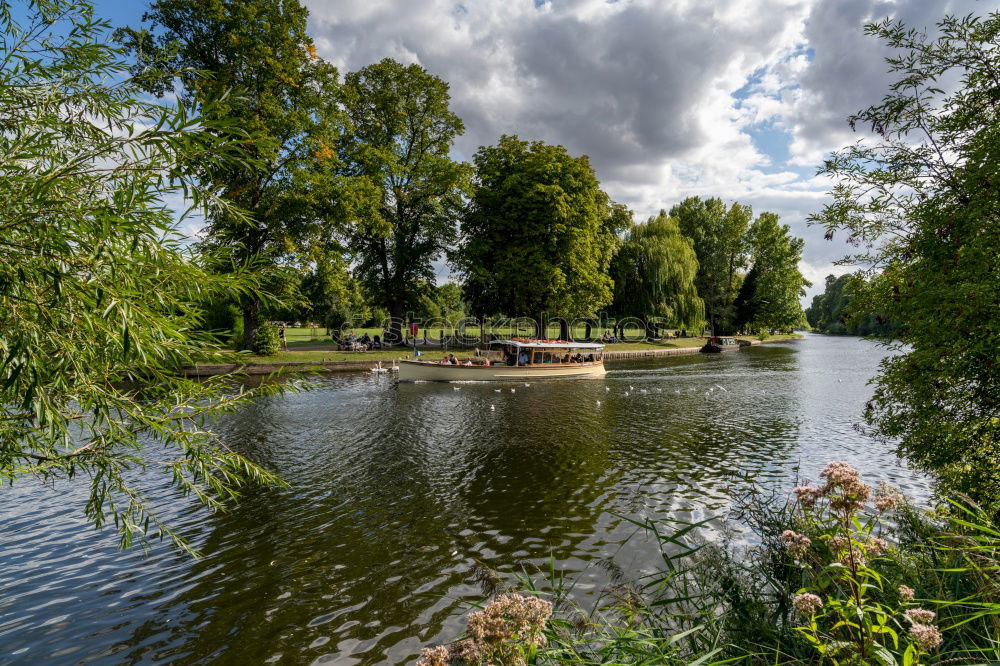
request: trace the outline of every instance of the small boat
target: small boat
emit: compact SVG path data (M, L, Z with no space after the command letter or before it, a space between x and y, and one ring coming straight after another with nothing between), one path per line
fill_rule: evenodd
M720 353L726 351L737 351L742 347L735 338L727 337L713 337L699 350L703 353Z
M490 341L487 353L476 359L460 360L456 363L413 360L404 359L400 362L398 376L400 381L518 381L539 379L592 378L603 377L606 373L603 361L604 344L582 343L558 340L516 339Z

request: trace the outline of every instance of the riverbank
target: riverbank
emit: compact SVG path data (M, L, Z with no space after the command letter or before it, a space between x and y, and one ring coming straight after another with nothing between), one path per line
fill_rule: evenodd
M386 367L391 367L392 362L413 357L408 350L398 348L389 350L364 352L338 351L330 346L316 345L317 348L297 349L268 356L245 356L245 362L226 364L202 364L184 369L186 375L194 377L205 377L237 372L255 376L279 373L333 372L346 372L369 371L379 363ZM666 341L608 344L604 359L611 362L642 358L663 357L698 353L705 342L705 338L682 338ZM745 337L740 339L749 341L751 345L800 339L801 334L773 335L765 341ZM448 349L421 350L421 359L426 360L439 359L450 353ZM452 350L461 356L469 350Z

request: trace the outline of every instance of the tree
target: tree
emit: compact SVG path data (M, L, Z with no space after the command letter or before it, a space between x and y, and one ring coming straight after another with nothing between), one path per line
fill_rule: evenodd
M315 245L325 243L350 219L370 220L356 210L365 208L365 191L344 175L337 148L343 136L344 116L338 105L338 75L335 68L318 57L306 30L307 11L295 0L156 0L142 19L150 22L150 30L124 29L118 34L138 60L134 70L146 89L160 95L178 89L178 103L187 110L237 123L249 135L245 145L248 161L243 167L202 165L198 173L203 182L250 215L232 216L223 209L209 214L205 246L213 250L228 249L232 258L216 266L221 271L254 257L259 270L281 282L281 267L292 264ZM250 341L262 317L262 300L253 295L242 301L245 340ZM205 109L205 100L216 98L229 90L235 91L221 103Z
M360 286L350 274L350 266L339 250L327 251L318 250L312 254L311 266L302 281L302 293L306 302L304 318L321 323L328 328L339 328L353 323L357 320L367 320L370 314L361 292Z
M850 303L854 312L882 313L900 326L881 338L899 351L883 360L866 418L874 434L898 441L898 451L920 468L936 474L945 491L963 491L1000 513L1000 367L997 352L1000 344L1000 106L997 87L1000 80L1000 12L985 17L947 17L938 23L939 37L932 39L893 20L867 26L866 33L884 40L897 53L887 61L897 78L882 101L849 118L850 125L870 127L875 136L831 155L820 172L836 179L832 202L811 219L827 228L828 237L842 230L860 251L844 261L861 266L869 280Z
M458 219L468 182L468 165L451 160L450 149L465 128L460 118L449 109L450 98L447 83L417 65L405 66L389 58L347 76L342 95L353 130L343 143L354 174L370 182L376 192L378 226L354 234L352 248L358 260L357 272L376 303L389 309L393 338L401 339L400 329L408 308L415 307L421 282L434 284L433 261L443 256L456 240Z
M221 445L202 425L222 409L244 403L253 393L222 393L228 379L188 380L178 370L198 360L229 357L213 353L215 338L202 330L201 303L247 296L254 285L239 273L221 277L207 272L188 256L173 230L174 217L165 200L188 195L196 205L239 218L239 212L198 186L185 166L196 162L220 170L239 159L236 142L227 137L234 129L221 122L143 101L121 52L106 44L107 22L95 21L87 2L58 0L28 4L14 13L9 4L0 5L0 195L0 427L0 478L8 482L73 480L90 484L85 514L98 528L111 519L118 529L123 548L138 539L167 535L182 547L184 542L150 511L133 470L149 467L163 471L166 481L217 509L248 481L275 483L274 476Z
M867 336L875 334L883 335L890 334L893 325L884 315L865 312L851 312L851 301L858 290L865 287L863 278L852 273L839 276L827 275L824 293L814 296L811 306L805 312L808 323L815 329L826 334L842 334Z
M675 325L693 329L704 322L704 306L695 286L698 264L691 239L681 234L677 221L663 211L656 217L652 217L644 224L631 226L611 265L611 275L614 281L614 310L621 316L636 316L647 322L654 317L663 318Z
M709 325L715 333L730 332L733 326L733 305L739 285L739 273L746 265L748 255L747 232L752 216L750 207L734 202L727 211L721 199L715 198L703 200L698 197L689 197L670 210L670 216L677 218L682 233L693 240L699 266L696 281L699 295L703 300Z
M770 329L791 330L804 324L805 318L799 299L805 295L805 287L810 285L798 269L804 243L803 239L790 236L789 225L780 225L776 214L765 212L758 216L747 235L752 267L745 279L735 302L737 316L734 321L736 327L758 331Z
M474 159L476 169L473 195L462 223L464 243L456 261L464 277L464 287L474 315L504 314L536 317L538 335L544 338L544 319L551 314L565 319L594 315L612 300L612 281L606 272L618 243L618 232L628 226L631 213L622 206L613 203L602 190L587 157L572 157L564 147L520 140L515 136L502 136L497 145L480 147Z

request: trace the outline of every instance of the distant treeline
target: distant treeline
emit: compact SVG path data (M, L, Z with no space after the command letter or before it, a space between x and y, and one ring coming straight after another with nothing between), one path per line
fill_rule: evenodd
M890 335L897 327L884 317L868 312L856 312L851 310L851 303L858 290L865 284L862 278L852 274L846 274L839 277L827 275L824 293L814 296L811 306L805 310L805 316L810 326L818 332L829 334L868 336L873 335L877 336Z

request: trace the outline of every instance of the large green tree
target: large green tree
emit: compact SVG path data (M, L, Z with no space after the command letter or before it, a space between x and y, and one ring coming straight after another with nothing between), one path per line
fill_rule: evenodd
M876 433L898 442L898 450L922 469L936 473L948 489L964 491L1000 512L1000 160L1000 12L985 17L947 17L938 24L938 37L932 39L893 20L867 26L866 31L895 50L888 62L896 78L884 100L850 117L849 124L873 130L876 139L855 143L826 160L821 172L836 179L832 202L813 218L831 234L846 232L849 241L862 249L847 262L864 266L871 279L851 302L856 311L885 314L900 327L883 338L901 351L884 359L866 418Z
M458 220L468 185L469 166L451 159L450 152L455 139L465 130L461 119L450 110L449 84L418 65L403 65L390 58L347 75L342 98L353 130L343 143L352 174L365 179L376 191L378 224L353 234L352 248L357 259L357 272L375 303L388 309L392 324L391 329L397 340L408 309L416 307L423 285L435 283L433 261L444 256L457 239Z
M618 233L629 225L631 213L622 206L613 203L602 190L587 156L572 157L564 147L520 140L515 136L503 136L495 146L480 147L474 159L476 169L473 196L462 223L464 243L456 261L464 277L466 294L475 315L533 316L537 321L539 335L544 335L543 320L547 317L573 318L593 315L612 301L612 281L607 271L618 243Z
M371 220L354 210L367 199L351 187L357 181L345 178L337 148L342 139L345 119L338 102L338 74L334 67L317 57L312 40L306 32L307 11L295 0L155 0L144 17L148 30L125 29L118 34L138 60L134 69L148 90L160 95L177 90L179 105L188 110L237 123L247 134L245 165L196 164L202 182L220 192L223 197L248 212L248 216L232 216L224 208L209 213L205 246L212 249L226 248L238 264L255 257L257 268L280 285L283 280L281 267L294 264L315 244L328 242L347 219ZM251 340L262 315L262 300L249 296L242 301L245 339ZM205 109L205 100L221 97L225 91L233 91L219 103ZM219 269L225 271L230 262L220 262Z
M715 333L729 332L733 328L734 306L741 270L745 268L748 257L747 233L752 217L751 207L734 202L727 210L721 199L711 198L703 200L698 197L689 197L670 209L670 215L678 220L681 232L693 240L699 266L696 281L699 295L704 302L708 324Z
M618 316L635 316L648 323L652 318L660 318L672 325L694 328L704 323L704 306L695 286L698 264L691 239L681 233L677 221L661 211L659 215L651 218L644 224L635 225L629 228L622 244L612 261L610 273L614 281L614 310Z
M789 225L781 225L776 214L766 212L759 215L747 233L752 267L741 286L735 302L734 327L757 331L770 329L791 330L806 323L799 298L805 295L805 287L811 285L802 275L798 267L804 245L803 239L791 236Z
M10 483L66 480L90 485L85 513L98 527L111 520L119 529L122 545L158 534L183 542L149 510L136 470L149 467L163 472L165 481L217 508L247 480L274 481L273 476L225 447L202 426L206 418L253 395L224 392L226 378L205 381L185 379L179 368L216 355L214 336L203 330L202 303L244 297L253 286L239 275L217 276L200 268L173 232L174 217L166 202L186 194L197 204L238 217L240 213L198 186L187 168L192 162L219 169L239 160L225 124L145 101L121 51L107 45L108 24L94 21L88 2L52 0L15 7L0 2L0 286L0 479Z

